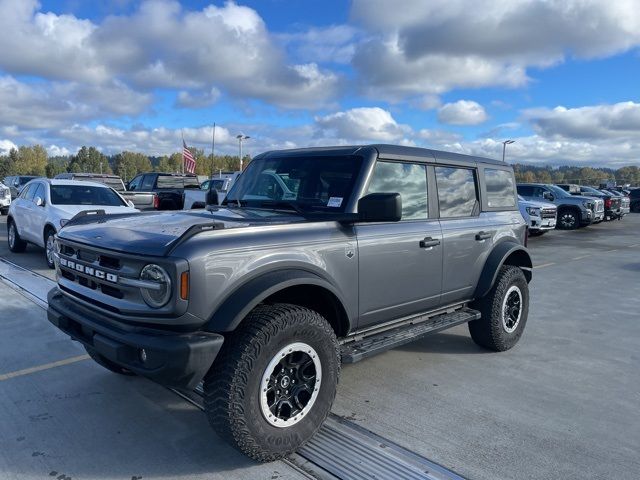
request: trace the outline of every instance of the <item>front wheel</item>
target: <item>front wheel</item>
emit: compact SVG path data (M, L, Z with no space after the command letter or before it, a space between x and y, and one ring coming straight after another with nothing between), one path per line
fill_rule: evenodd
M260 305L250 313L241 326L226 339L223 348L206 378L204 384L205 408L210 424L222 438L250 457L259 461L272 461L293 453L313 436L327 417L335 397L340 368L339 347L335 334L326 320L314 310L288 304Z
M562 210L558 215L557 228L568 230L578 229L580 225L580 215L574 210L568 210Z
M528 284L522 270L515 266L505 265L500 269L495 283L491 290L482 298L476 301L473 306L481 312L481 318L468 323L471 336L475 343L481 346L494 351L505 351L511 349L519 340L524 330L528 316L529 298Z
M45 258L48 266L51 270L55 267L55 263L54 259L55 255L55 238L56 232L51 228L47 228L44 234L45 246Z

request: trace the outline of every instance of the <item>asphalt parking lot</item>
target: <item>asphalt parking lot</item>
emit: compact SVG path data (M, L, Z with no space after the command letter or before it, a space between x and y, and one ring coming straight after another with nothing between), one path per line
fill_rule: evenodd
M640 354L637 349L640 338L640 215L630 215L621 220L569 232L554 231L529 242L535 266L528 325L520 344L506 353L488 353L474 345L464 325L344 368L332 412L472 479L596 478L636 479L640 470ZM113 375L87 360L82 349L48 324L44 310L0 282L0 317L4 332L0 339L0 478L127 478L303 478L303 474L282 461L259 466L218 440L200 411L165 389L146 380ZM51 278L40 249L30 246L25 254L15 255L7 252L4 216L0 225L0 256Z

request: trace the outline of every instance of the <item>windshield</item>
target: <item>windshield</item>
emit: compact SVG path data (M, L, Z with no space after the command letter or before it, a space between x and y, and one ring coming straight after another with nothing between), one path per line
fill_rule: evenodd
M126 206L122 199L110 188L94 186L74 185L51 185L51 204L58 205L85 205L108 206Z
M236 182L225 200L224 204L236 202L242 206L257 207L279 207L297 210L307 210L343 212L352 192L353 186L358 176L363 158L355 156L331 156L329 157L282 157L254 160Z
M157 179L157 188L174 189L193 188L200 189L200 184L195 176L184 176L186 177L179 176L163 175L159 175Z
M547 189L548 187L558 199L559 198L571 197L571 195L561 188L555 185L547 185Z
M582 191L582 193L592 194L598 196L602 196L603 194L603 192L597 190L591 187L581 187Z
M124 187L123 183L120 178L106 177L82 177L81 180L91 181L104 184L118 191L124 191ZM77 178L79 180L81 179Z

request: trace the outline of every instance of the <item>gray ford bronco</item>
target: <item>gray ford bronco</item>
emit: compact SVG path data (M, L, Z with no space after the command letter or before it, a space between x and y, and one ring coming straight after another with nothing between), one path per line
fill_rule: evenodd
M341 363L351 363L458 324L468 323L472 341L492 351L507 351L519 341L527 321L532 262L526 248L526 225L518 210L515 181L512 167L497 161L439 151L384 145L270 151L255 157L219 206L209 206L206 210L107 216L95 212L72 219L58 235L56 261L58 284L49 294L48 318L54 325L82 344L97 363L119 374L139 374L172 388L193 389L202 383L205 407L210 424L223 438L256 460L267 461L288 455L312 437L328 415L335 397Z

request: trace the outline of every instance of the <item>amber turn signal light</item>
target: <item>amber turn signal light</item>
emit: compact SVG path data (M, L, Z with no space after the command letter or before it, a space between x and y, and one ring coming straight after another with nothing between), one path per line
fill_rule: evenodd
M189 272L184 272L181 274L180 281L180 298L183 300L188 300L189 296Z

